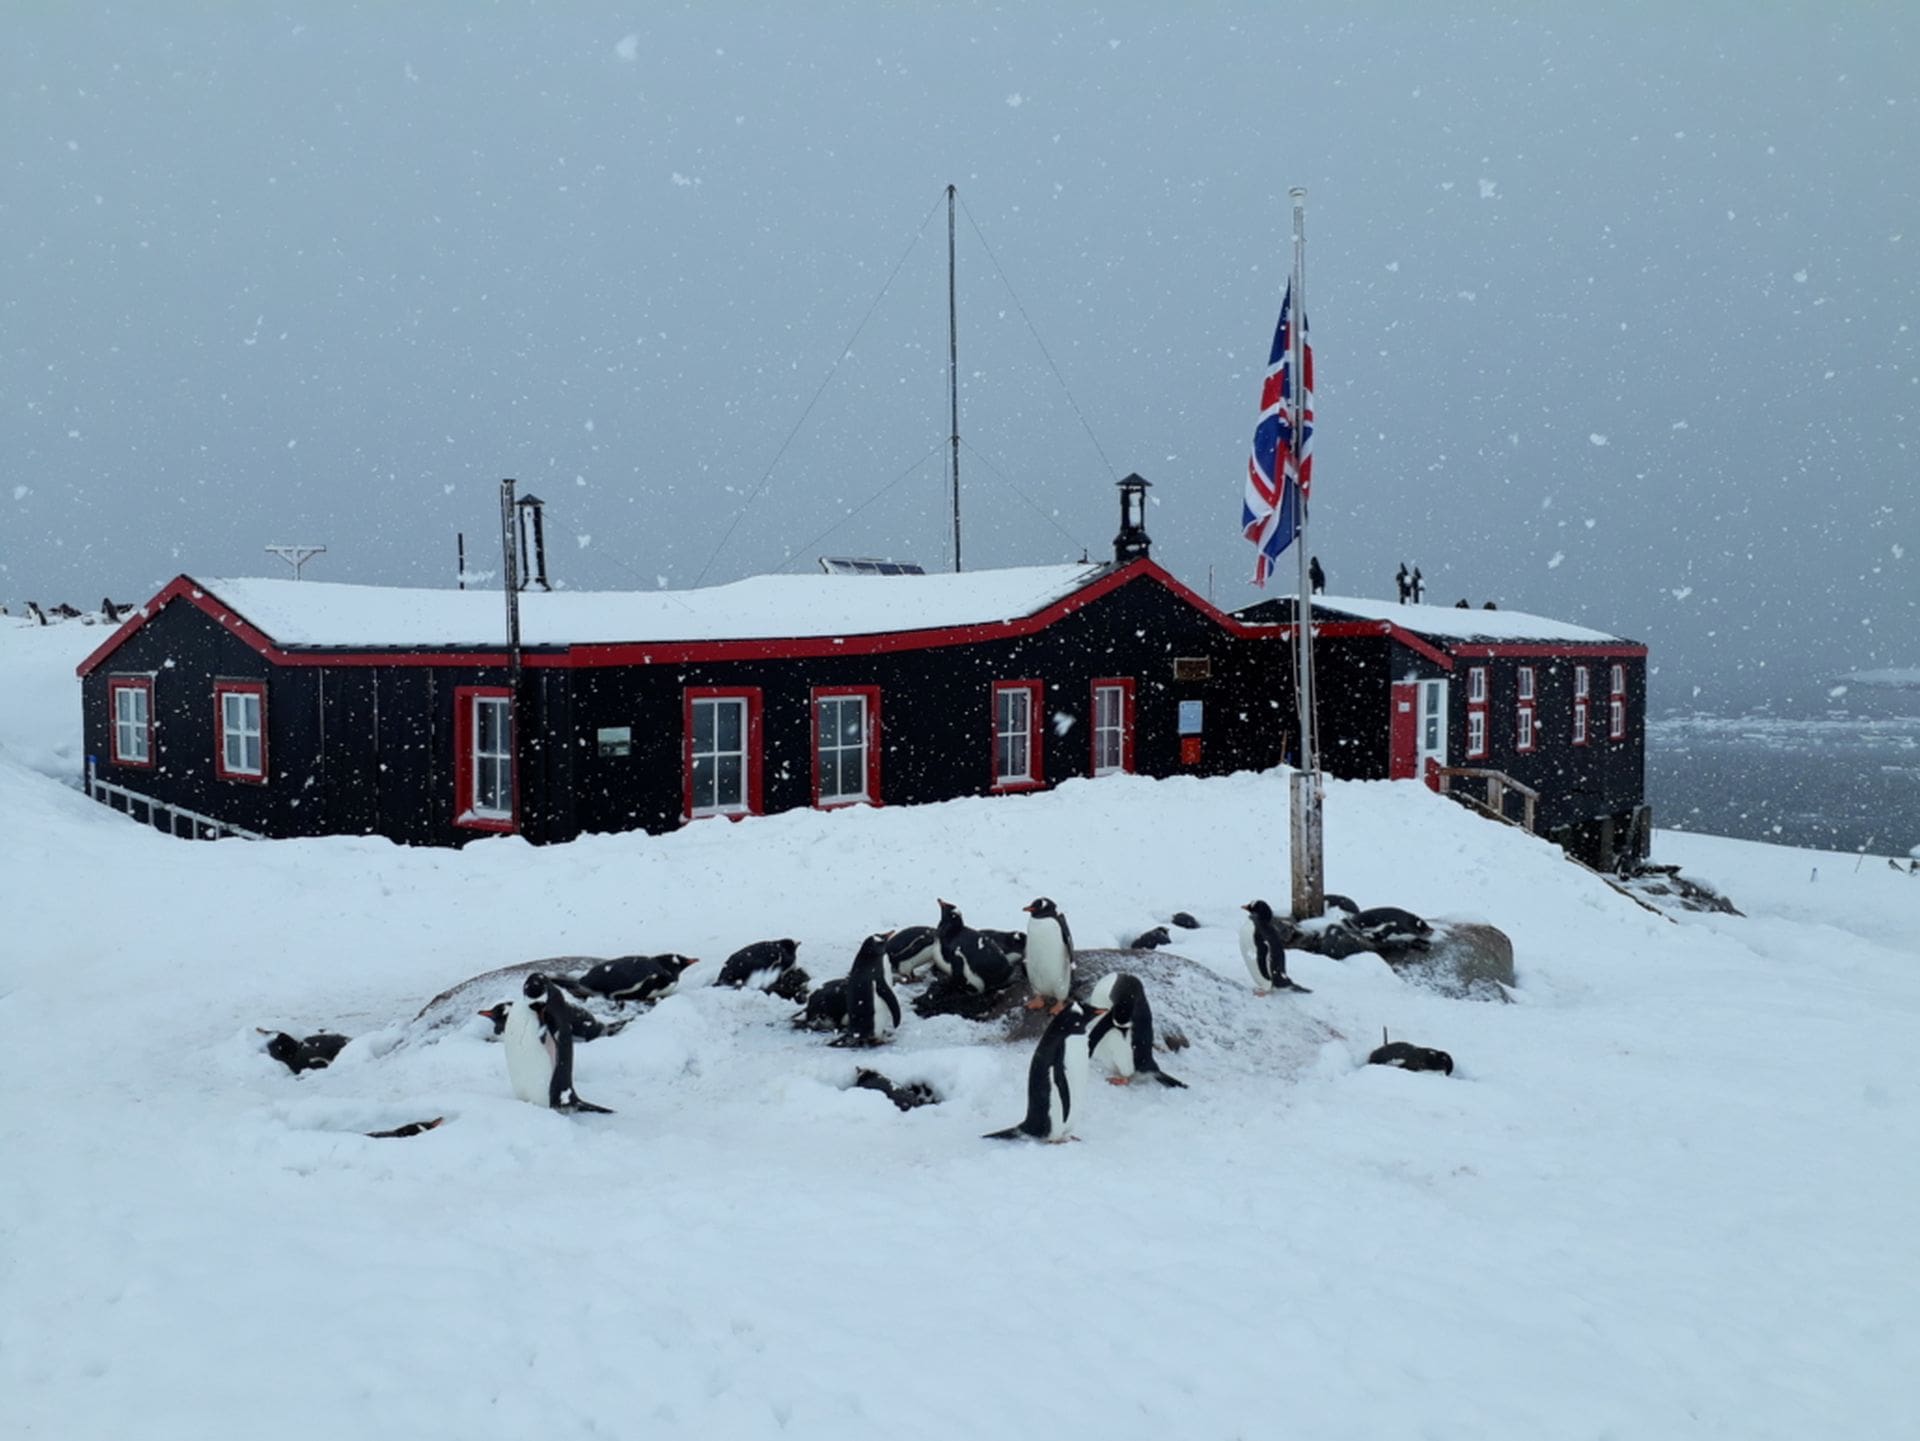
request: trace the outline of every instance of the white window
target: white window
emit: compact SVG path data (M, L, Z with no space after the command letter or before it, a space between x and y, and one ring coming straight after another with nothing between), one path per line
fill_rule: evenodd
M1030 782L1036 779L1032 751L1033 693L1025 684L996 687L994 694L995 710L995 779L1001 785Z
M1521 706L1517 713L1517 749L1521 751L1531 751L1535 745L1534 709L1530 706Z
M1481 757L1487 754L1486 713L1482 710L1469 710L1467 717L1467 754L1471 757Z
M1610 740L1622 740L1626 734L1626 709L1624 700L1616 696L1610 702Z
M868 743L869 729L866 697L858 694L822 696L817 702L816 724L819 801L825 804L871 800L868 784Z
M109 686L113 699L112 759L116 762L139 765L151 765L150 730L150 691L145 681L114 681Z
M1574 693L1576 700L1586 700L1590 694L1590 676L1589 667L1583 665L1574 667Z
M1522 701L1532 701L1535 697L1535 668L1530 666L1519 667L1518 676L1518 699Z
M748 702L743 696L692 699L691 797L692 815L743 814L748 811L747 764Z
M1625 672L1624 666L1620 664L1614 664L1611 668L1611 694L1616 697L1624 697L1626 689Z
M472 698L472 793L468 799L470 814L476 818L502 820L513 817L513 749L511 703L508 697L476 696Z
M264 777L263 694L256 690L225 689L219 692L220 708L220 774L230 777L259 778Z
M1093 692L1094 706L1093 773L1097 776L1123 772L1128 769L1128 758L1126 752L1127 688L1119 685L1096 685Z
M1588 704L1584 700L1575 704L1573 713L1572 742L1576 745L1586 745L1588 740Z
M1468 696L1469 704L1485 704L1488 696L1487 669L1483 666L1469 669L1469 691Z

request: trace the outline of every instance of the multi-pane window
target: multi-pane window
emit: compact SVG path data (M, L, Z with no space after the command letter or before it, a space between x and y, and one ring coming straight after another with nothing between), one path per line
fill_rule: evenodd
M1093 690L1093 774L1097 776L1122 772L1129 770L1128 741L1128 689L1125 685L1096 683Z
M1610 676L1609 739L1618 741L1626 736L1626 682L1624 664L1612 664Z
M749 810L747 783L748 701L743 697L694 698L691 702L691 802L693 815L742 814Z
M1574 699L1572 725L1572 744L1584 746L1588 743L1589 734L1590 678L1589 666L1581 665L1574 667Z
M1004 786L1034 783L1038 778L1035 756L1034 711L1034 687L1024 683L995 686L994 692L994 773L996 784Z
M1474 667L1469 670L1468 704L1485 704L1488 698L1488 675L1486 667Z
M1576 702L1573 710L1572 733L1572 742L1576 745L1585 745L1588 741L1588 701L1583 700Z
M1480 757L1487 754L1486 714L1485 710L1473 709L1467 713L1467 754L1471 757Z
M1518 669L1517 698L1521 701L1531 701L1535 699L1535 667L1523 666Z
M1519 707L1517 713L1517 726L1516 739L1517 749L1522 752L1531 751L1535 746L1534 708L1529 705Z
M866 695L824 695L816 701L816 750L819 803L841 803L872 800L868 783L869 719Z
M152 765L151 726L151 682L144 678L113 678L108 684L112 713L111 758L116 763L143 766Z
M217 748L217 773L224 778L263 780L265 775L264 688L259 686L221 686L216 689L218 727Z
M1535 667L1523 666L1517 669L1516 700L1516 750L1527 753L1535 748L1535 722L1534 703L1536 692L1536 678Z
M468 798L469 812L473 817L496 820L509 819L513 816L513 748L511 703L508 697L480 695L472 698L472 720L471 793Z
M1590 671L1588 666L1581 665L1574 668L1574 693L1576 700L1586 701L1590 695Z

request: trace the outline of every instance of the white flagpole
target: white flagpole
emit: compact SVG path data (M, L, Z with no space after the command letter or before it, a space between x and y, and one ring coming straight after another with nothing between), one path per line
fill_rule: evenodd
M1298 766L1291 780L1290 849L1293 917L1299 921L1324 914L1323 789L1314 706L1312 652L1312 609L1307 532L1308 510L1299 482L1299 461L1304 437L1306 376L1305 372L1304 187L1292 187L1293 261L1289 339L1290 394L1288 399L1291 445L1286 471L1295 497L1297 526L1295 539L1298 585L1295 616L1296 686L1299 744Z

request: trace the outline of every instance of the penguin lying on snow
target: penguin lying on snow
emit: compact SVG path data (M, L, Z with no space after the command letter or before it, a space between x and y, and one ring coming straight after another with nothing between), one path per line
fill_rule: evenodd
M1344 928L1370 946L1387 949L1428 948L1433 927L1422 918L1406 910L1394 907L1375 907L1347 914L1341 923Z
M1411 1071L1440 1071L1450 1076L1455 1068L1450 1053L1436 1049L1416 1046L1406 1042L1392 1042L1383 1027L1383 1044L1369 1055L1368 1064L1391 1066Z
M1169 919L1171 924L1179 928L1192 930L1201 928L1201 923L1189 913L1182 911L1174 913Z
M879 1072L865 1068L857 1070L854 1084L855 1088L879 1091L899 1109L904 1112L921 1106L939 1103L940 1097L929 1084L917 1081L898 1085Z
M845 977L825 982L808 997L803 1011L792 1020L796 1028L816 1030L841 1030L845 1024L847 1008L847 981Z
M1171 936L1166 927L1156 927L1133 938L1127 948L1141 950L1152 950L1171 943Z
M436 1117L428 1120L412 1122L390 1129L364 1133L370 1138L410 1138L438 1128L444 1123L445 1117Z
M888 955L897 978L903 980L915 980L922 971L930 968L943 975L949 974L949 965L942 951L936 928L924 925L916 925L897 929L887 943Z
M800 941L790 938L753 942L735 952L727 959L714 985L741 989L752 983L763 989L793 968Z
M1071 1001L1053 1016L1036 1047L1029 1066L1027 1115L1020 1123L1004 1130L985 1134L987 1139L1016 1139L1025 1137L1057 1143L1072 1139L1074 1109L1086 1090L1089 1066L1088 1029L1095 1019L1095 1012L1081 1001Z
M1143 982L1129 973L1119 972L1102 977L1094 986L1087 1002L1097 1015L1088 1032L1089 1055L1110 1071L1109 1084L1128 1085L1136 1075L1151 1075L1164 1086L1185 1089L1185 1084L1161 1070L1154 1055L1154 1023Z
M631 955L597 963L569 986L577 993L590 992L622 1004L626 1002L651 1003L673 992L685 970L696 963L696 958L670 953L650 956Z
M1243 957L1254 983L1255 994L1265 996L1275 989L1309 993L1308 989L1291 980L1286 971L1285 943L1290 927L1275 916L1269 903L1264 900L1255 900L1241 907L1247 914L1241 930L1241 946Z
M1038 897L1023 909L1031 916L1026 933L1025 960L1028 979L1034 994L1025 1004L1027 1009L1039 1009L1052 1002L1051 1013L1058 1014L1066 1005L1072 989L1074 953L1071 935L1066 918L1049 898Z
M832 1044L838 1046L869 1046L882 1044L891 1038L903 1018L900 1003L893 986L891 967L885 948L890 932L872 934L864 940L844 984L846 1004L841 1034Z
M563 1111L611 1114L610 1109L583 1101L573 1087L573 1012L560 987L538 972L526 977L522 999L513 1002L506 1019L503 1036L510 1081L518 1099Z
M351 1038L333 1033L320 1032L301 1039L284 1032L269 1033L261 1029L261 1034L270 1034L271 1038L266 1047L267 1054L286 1065L295 1075L310 1070L326 1069Z

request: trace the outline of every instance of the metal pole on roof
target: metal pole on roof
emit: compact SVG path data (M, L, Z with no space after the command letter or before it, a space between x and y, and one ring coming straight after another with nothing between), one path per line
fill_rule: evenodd
M957 313L955 223L956 187L950 183L947 189L949 229L949 316L950 354L949 359L951 434L951 482L953 549L953 568L956 573L961 571L961 530L959 480L959 447L957 387Z
M1297 529L1293 542L1298 566L1298 587L1295 614L1296 673L1299 746L1298 766L1290 781L1290 851L1293 917L1298 921L1324 915L1323 785L1315 719L1312 655L1312 603L1307 535L1308 503L1300 486L1299 461L1304 446L1305 400L1304 337L1306 329L1304 187L1290 190L1292 205L1293 265L1291 288L1289 423L1293 444L1288 447L1287 471L1296 501Z

